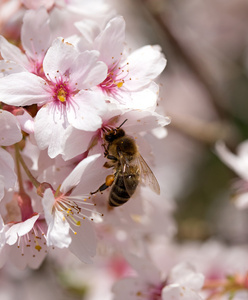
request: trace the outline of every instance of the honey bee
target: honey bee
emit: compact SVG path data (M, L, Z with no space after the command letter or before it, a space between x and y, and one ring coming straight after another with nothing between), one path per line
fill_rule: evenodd
M103 191L112 185L109 196L109 205L113 207L121 206L129 200L134 193L141 180L152 189L155 193L160 194L160 188L157 180L153 173L139 152L138 147L133 137L126 135L125 131L121 128L127 120L125 120L119 127L112 129L105 129L104 136L104 143L103 145L105 149L104 155L108 160L103 166L107 168L113 168L114 174L107 176L104 184L100 186L98 190L92 193L93 194L99 191Z

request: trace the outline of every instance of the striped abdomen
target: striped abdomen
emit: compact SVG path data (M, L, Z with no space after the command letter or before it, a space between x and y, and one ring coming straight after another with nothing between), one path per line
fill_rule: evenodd
M139 183L139 175L138 173L130 174L122 174L118 173L115 181L110 192L109 199L109 205L112 206L119 206L127 202L133 194L135 191ZM128 192L126 187L126 186L128 186ZM124 181L125 179L125 183L124 185Z

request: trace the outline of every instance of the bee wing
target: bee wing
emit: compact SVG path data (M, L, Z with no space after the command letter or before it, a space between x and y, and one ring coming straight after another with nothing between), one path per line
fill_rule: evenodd
M137 186L139 182L140 174L139 166L135 160L129 161L125 156L120 153L119 152L120 162L120 173L122 174L125 187L127 192L130 196L131 197L136 189Z
M150 168L142 156L139 154L137 158L141 173L141 177L143 182L146 186L148 185L155 193L159 195L160 193L160 187L158 182L155 176Z

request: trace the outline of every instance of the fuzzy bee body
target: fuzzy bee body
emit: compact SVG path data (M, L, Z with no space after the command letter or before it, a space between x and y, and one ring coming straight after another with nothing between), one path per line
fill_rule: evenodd
M133 170L133 173L126 174L122 174L120 171L116 176L115 174L115 180L112 186L109 196L109 205L112 206L118 206L122 205L128 201L135 191L139 183L140 175L138 171L139 170ZM126 186L127 184L129 187L128 192Z
M111 186L109 197L109 205L113 207L121 206L131 198L140 182L142 179L146 185L150 186L150 188L158 194L160 193L159 185L153 173L139 152L138 147L135 141L131 136L127 135L121 126L125 123L126 119L119 127L108 130L104 133L104 139L105 157L109 160L103 165L108 168L113 168L115 172L114 175L110 175L112 180L106 178L106 182L95 192L93 194L98 191L102 191Z

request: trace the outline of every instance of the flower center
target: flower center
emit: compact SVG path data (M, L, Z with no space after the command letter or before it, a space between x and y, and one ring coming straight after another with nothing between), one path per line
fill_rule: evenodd
M60 88L57 93L57 99L62 102L62 103L66 101L67 95L67 91L66 91L62 88Z
M125 79L129 72L129 70L125 68L128 66L128 62L126 65L120 66L119 67L118 62L117 62L113 64L113 66L109 68L107 77L106 77L104 81L99 85L102 90L103 91L109 95L114 95L118 94L118 89L120 89L123 85L125 83Z
M55 101L60 101L58 102L64 103L66 102L70 94L70 92L68 86L67 87L66 83L59 83L61 84L56 84L54 90L54 95L53 97Z
M82 199L82 197L78 197L74 196L72 197L61 194L56 199L55 207L54 208L58 211L62 213L64 222L66 220L67 220L69 224L75 226L81 226L81 220L89 219L89 220L93 221L93 219L90 214L96 211L89 207L91 206L95 207L95 204L87 202L86 198ZM77 232L70 226L70 229L75 233L73 234L77 234Z

